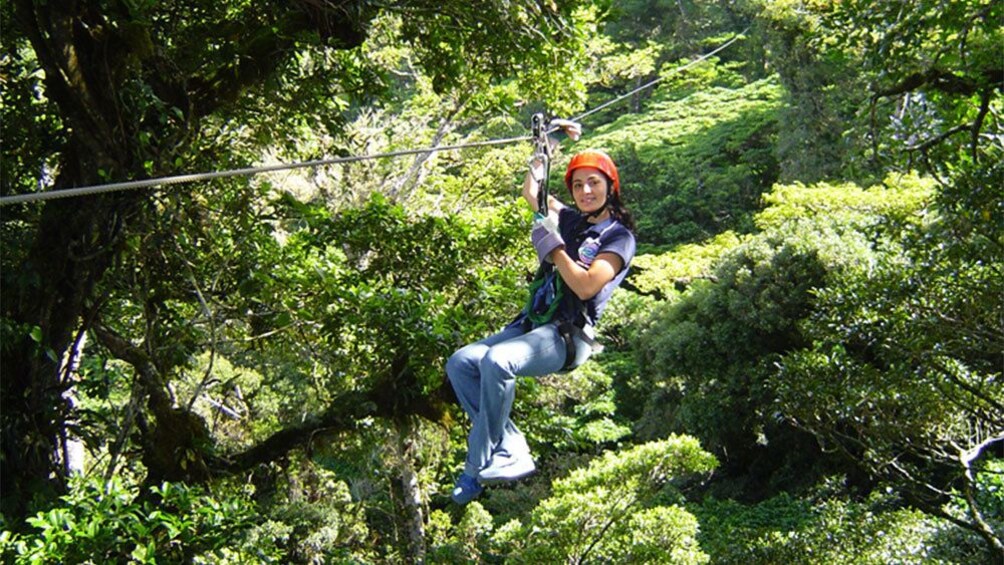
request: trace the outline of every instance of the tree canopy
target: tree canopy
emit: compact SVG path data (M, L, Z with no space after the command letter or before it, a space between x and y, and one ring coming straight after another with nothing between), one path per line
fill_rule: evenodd
M607 150L619 166L625 200L638 220L639 254L599 325L605 350L573 373L521 380L514 409L537 459L538 474L458 508L445 494L463 462L467 424L442 370L449 353L511 321L522 305L535 258L526 242L532 219L517 195L530 149L520 142L0 206L0 554L5 562L512 562L994 562L1004 558L1004 224L1002 3L989 0L895 3L766 0L431 2L48 2L13 0L2 6L0 196L26 195L113 182L526 136L531 113L571 118L656 78L659 83L586 118L584 139L561 141L548 180L558 195L568 157L585 146ZM744 30L735 44L699 65L686 65Z

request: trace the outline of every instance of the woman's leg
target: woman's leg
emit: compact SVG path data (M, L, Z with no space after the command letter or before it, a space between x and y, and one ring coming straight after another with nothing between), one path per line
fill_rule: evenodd
M481 387L480 365L483 359L494 345L522 336L524 332L519 326L505 329L480 341L468 345L455 352L447 361L446 372L460 404L473 423L477 420L480 405ZM503 427L502 439L491 447L513 453L528 453L529 449L524 436L508 417ZM473 477L477 477L478 469L465 465L465 472Z
M515 395L515 376L541 376L559 371L565 362L565 344L554 324L546 324L527 333L492 343L482 355L478 368L480 379L480 393L476 416L468 440L468 456L465 466L465 473L475 476L487 465L495 449L503 447L517 453L529 453L515 446L502 446L503 436L508 436L511 424L510 415Z

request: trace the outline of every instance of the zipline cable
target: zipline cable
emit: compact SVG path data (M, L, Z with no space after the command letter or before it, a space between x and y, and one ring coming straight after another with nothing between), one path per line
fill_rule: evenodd
M673 68L667 73L649 82L577 116L572 118L571 121L580 122L585 118L625 99L641 91L651 87L671 76L693 67L720 52L728 47L747 33L750 28L747 27L729 40L710 52L702 55L694 60L678 67ZM550 133L557 130L549 130Z
M157 186L167 185L238 176L252 176L262 173L307 168L385 158L393 158L411 155L475 147L501 145L534 140L534 136L518 136L509 138L397 151L383 153L333 158L202 173L196 173L63 189L0 197L0 207L11 204L31 202L98 194ZM694 66L717 54L745 35L749 27L715 49L651 81L575 117L570 120L577 122L660 82L671 76ZM547 134L559 131L559 127L548 129Z
M416 154L474 147L508 144L532 139L530 135L510 138L398 151L376 154L332 158L300 162L279 164L220 171L179 175L72 188L43 192L0 197L0 206L11 204L98 194L156 186L192 182L220 178L239 176L250 176L262 173L303 168L308 168L382 158L390 158Z

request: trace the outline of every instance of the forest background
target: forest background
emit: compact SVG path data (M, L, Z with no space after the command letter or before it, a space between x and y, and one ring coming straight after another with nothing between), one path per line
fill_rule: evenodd
M526 142L2 206L0 554L5 562L347 562L998 563L1004 560L1004 214L1001 117L1004 82L1004 4L991 0L890 2L806 0L748 0L285 2L11 1L2 5L2 197L151 177L526 136L532 112L573 117L660 76L660 83L584 119L584 139L563 142L550 178L556 192L567 156L586 146L609 150L620 167L626 201L638 219L639 256L600 324L606 350L571 374L519 381L515 414L536 453L539 473L515 485L490 489L465 508L450 503L448 492L462 465L467 424L443 375L451 351L496 329L519 311L534 260L528 239L531 216L516 196L531 148ZM702 64L677 69L739 34L739 40Z

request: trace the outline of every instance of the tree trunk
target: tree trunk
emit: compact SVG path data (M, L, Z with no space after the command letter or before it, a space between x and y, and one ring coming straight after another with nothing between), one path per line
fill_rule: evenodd
M24 518L26 505L36 491L53 494L62 492L64 471L58 451L69 407L63 393L73 384L68 371L61 371L62 359L71 352L76 337L90 322L94 306L92 302L95 288L117 255L122 214L136 204L131 198L120 198L113 202L104 197L73 202L56 200L45 205L35 241L23 267L18 286L4 288L4 316L19 326L4 346L0 387L2 398L3 469L0 478L3 494L3 512L9 518ZM79 183L72 170L77 167L65 166L57 184L68 187Z
M397 445L399 469L399 479L403 497L406 525L408 534L410 551L409 562L417 564L425 563L426 552L422 498L417 475L413 466L412 453L413 443L410 438L411 426L405 425L399 428Z
M226 14L226 21L198 20L207 34L218 33L220 42L208 38L201 43L204 52L183 54L207 63L187 77L166 44L156 45L149 21L157 6L89 0L12 0L14 24L10 33L18 47L27 39L45 76L44 95L59 108L59 120L67 133L65 143L54 151L59 173L52 191L110 181L145 178L152 171L167 175L195 141L200 119L235 101L248 87L260 84L275 72L306 29L319 32L321 40L349 49L362 43L372 11L360 2L327 6L308 0L288 3L287 9L260 18L260 6ZM61 361L78 334L90 328L101 308L100 285L107 272L124 256L126 234L146 227L153 214L148 191L129 191L104 195L48 201L41 205L37 223L21 229L32 231L25 261L18 273L3 272L2 315L2 355L0 359L0 509L8 523L20 526L31 511L30 501L50 499L65 488L65 470L59 452L70 408L62 395L72 383L60 371ZM163 432L184 446L187 440L172 435L179 430L197 438L204 430L187 414L157 404L155 433ZM240 41L224 35L229 26L247 24ZM213 49L222 42L233 55L220 62ZM157 389L145 384L143 393L156 404Z
M395 498L401 497L403 506L401 516L396 519L408 534L408 562L419 564L426 563L426 525L424 509L422 502L422 491L419 487L419 478L415 471L415 463L413 451L416 447L412 437L415 432L414 427L407 417L394 418L395 438L391 439L394 456L389 463L394 466L397 480L391 485Z
M73 383L60 369L77 336L88 327L98 307L95 301L95 289L121 252L123 227L142 207L142 198L137 192L110 196L48 201L42 209L26 259L14 285L4 285L3 316L14 326L5 338L0 385L2 396L2 510L8 519L17 523L29 512L28 503L39 494L43 496L57 494L65 488L65 471L59 451L70 406L63 395ZM41 3L20 0L14 5L18 29L31 43L46 77L46 94L57 104L70 134L59 154L59 174L52 191L101 182L100 170L113 178L126 177L136 151L125 141L130 137L120 117L112 73L126 54L109 49L108 41L82 22L102 19L81 2Z

